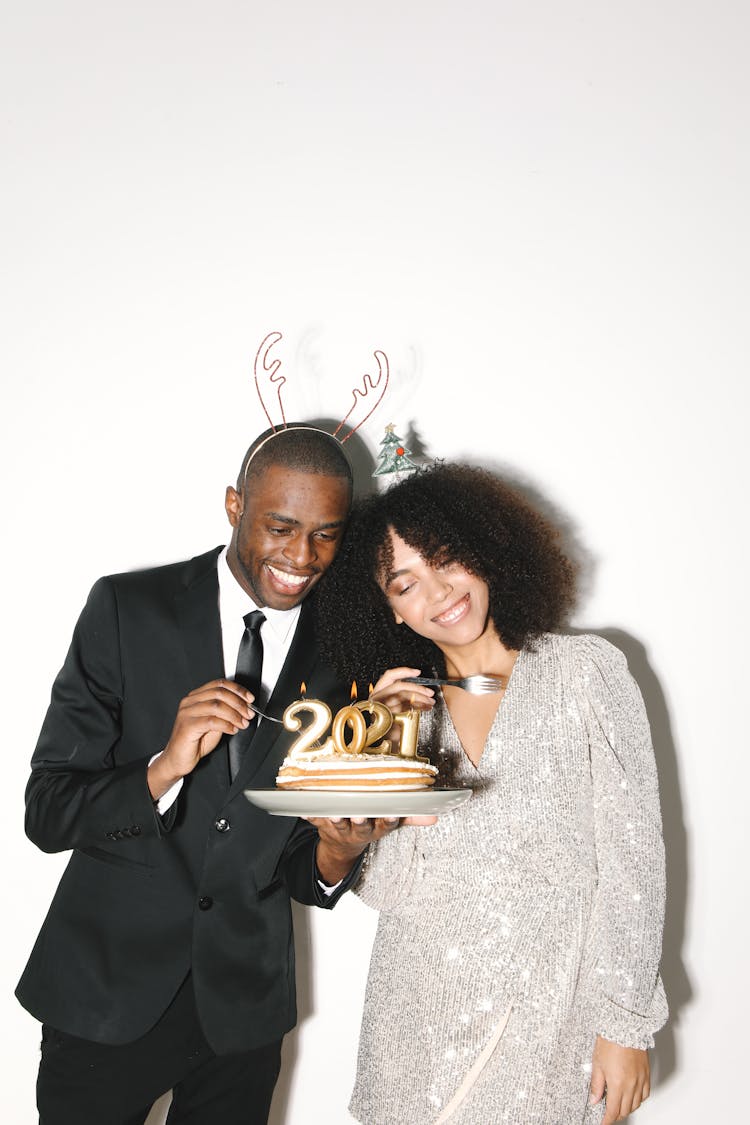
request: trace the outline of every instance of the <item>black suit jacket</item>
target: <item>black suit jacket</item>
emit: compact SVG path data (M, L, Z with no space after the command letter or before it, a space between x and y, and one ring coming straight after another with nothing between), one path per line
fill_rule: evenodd
M17 990L21 1003L37 1018L70 1034L110 1044L130 1042L147 1031L161 1015L190 970L204 1035L218 1054L250 1049L280 1038L296 1021L290 895L309 904L332 906L350 881L328 900L315 880L314 853L317 832L302 821L270 816L251 805L243 795L244 788L271 786L293 736L274 723L261 723L236 779L230 786L225 740L186 778L176 803L163 819L155 810L145 779L149 760L168 740L180 700L192 689L224 674L218 606L217 549L185 563L99 579L77 624L67 659L53 687L52 699L33 758L27 793L26 829L30 838L46 852L74 849ZM306 681L309 696L328 699L333 707L344 701L330 671L317 663L311 609L303 602L294 642L267 708L278 714Z

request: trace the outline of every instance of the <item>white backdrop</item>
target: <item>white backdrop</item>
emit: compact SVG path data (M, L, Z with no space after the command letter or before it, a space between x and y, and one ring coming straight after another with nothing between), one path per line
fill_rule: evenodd
M747 539L742 536L748 316L748 8L739 0L564 0L342 3L140 0L114 5L95 0L3 0L1 35L3 503L5 537L2 676L4 709L2 1043L4 1120L31 1125L38 1030L11 995L66 858L39 854L23 837L21 794L51 685L88 588L100 573L186 557L224 540L223 490L262 419L249 389L249 360L265 332L281 329L291 415L339 414L378 346L389 352L394 370L392 399L364 433L373 452L389 420L403 436L412 426L430 454L502 466L546 499L586 552L589 578L575 624L606 632L627 651L652 715L662 787L671 884L664 971L675 1017L656 1048L657 1090L637 1120L668 1125L736 1118L747 1001L744 833L748 768L742 682ZM373 917L352 899L330 916L299 917L302 1030L290 1039L273 1125L344 1124Z

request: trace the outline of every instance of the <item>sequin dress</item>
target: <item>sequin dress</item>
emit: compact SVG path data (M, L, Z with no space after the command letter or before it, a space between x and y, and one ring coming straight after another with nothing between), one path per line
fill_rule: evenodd
M626 1046L646 1047L668 1015L658 972L664 902L664 867L656 771L644 705L621 652L599 637L547 635L520 654L476 769L464 753L442 700L420 726L420 749L440 765L440 784L472 787L472 799L428 828L403 828L375 845L356 891L367 904L381 911L370 967L351 1113L364 1125L491 1125L571 1125L601 1121L603 1107L587 1107L591 1056L597 1033Z

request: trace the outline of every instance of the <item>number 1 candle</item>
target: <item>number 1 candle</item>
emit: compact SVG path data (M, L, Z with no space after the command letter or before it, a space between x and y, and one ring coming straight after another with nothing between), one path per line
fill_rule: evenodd
M407 712L394 714L393 719L394 725L398 724L401 729L401 738L398 752L401 757L417 757L417 749L420 712L411 707Z

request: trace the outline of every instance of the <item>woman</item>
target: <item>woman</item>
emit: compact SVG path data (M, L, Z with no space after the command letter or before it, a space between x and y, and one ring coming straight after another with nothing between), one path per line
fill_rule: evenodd
M440 767L440 785L471 787L472 799L428 828L405 828L373 845L357 893L381 913L370 969L351 1113L365 1125L485 1125L496 1122L547 1125L620 1121L650 1093L647 1048L667 1014L658 974L664 891L663 857L655 766L643 703L621 653L599 637L556 634L574 599L574 568L561 551L555 530L516 492L486 472L455 465L421 473L361 505L320 595L321 632L331 658L346 679L377 680L374 695L396 710L421 706L420 749ZM479 672L503 677L505 691L480 697L447 685L437 694L406 679L417 674L453 678Z

